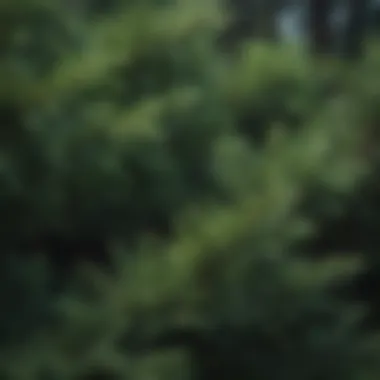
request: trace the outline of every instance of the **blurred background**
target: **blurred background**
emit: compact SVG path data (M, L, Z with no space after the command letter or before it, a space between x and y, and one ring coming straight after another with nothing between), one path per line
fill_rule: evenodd
M0 380L376 380L380 378L380 42L380 1L364 0L0 0Z

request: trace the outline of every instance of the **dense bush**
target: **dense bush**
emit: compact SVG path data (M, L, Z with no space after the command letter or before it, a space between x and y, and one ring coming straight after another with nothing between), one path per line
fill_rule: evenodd
M59 379L64 380L215 378L221 379L368 380L379 378L379 350L376 331L364 332L362 327L367 305L349 299L352 282L370 261L368 255L346 255L349 247L329 242L328 233L344 243L358 234L343 227L349 205L368 197L358 190L375 179L376 156L367 150L377 118L377 90L370 85L378 73L376 54L355 69L331 62L323 66L291 48L248 43L234 59L217 50L216 42L225 17L218 4L189 1L114 2L107 16L94 18L91 7L78 12L59 1L13 0L0 5L3 62L0 75L1 167L0 207L1 235L1 348L0 377L5 380ZM376 235L374 219L366 219L372 233L354 249L365 253L365 244ZM319 228L335 217L337 225L324 232ZM369 198L368 209L375 209L375 198ZM367 290L355 287L363 299ZM355 209L353 220L362 220ZM378 244L371 240L373 254Z
M4 151L2 214L7 220L4 238L14 245L16 241L24 248L44 249L50 241L72 240L73 247L100 237L105 241L116 236L133 236L142 232L167 233L171 228L173 214L190 203L221 190L210 169L212 143L229 128L226 119L211 95L218 75L209 64L213 55L211 41L214 20L218 24L218 14L207 12L206 7L201 20L197 15L196 9L191 4L183 8L132 6L117 16L95 24L85 24L76 31L76 40L62 58L57 57L54 64L41 78L21 68L11 76L19 79L21 73L30 84L30 96L26 99L24 84L14 88L13 94L4 92L2 117L12 133L8 136L7 147ZM44 24L45 32L54 39L56 29ZM24 7L14 9L21 19ZM44 49L49 51L56 46L46 43ZM29 64L26 58L20 61L24 66ZM5 51L12 58L11 48ZM13 36L10 29L9 45ZM16 34L17 22L13 26ZM179 22L173 15L184 21ZM9 152L11 144L15 148Z

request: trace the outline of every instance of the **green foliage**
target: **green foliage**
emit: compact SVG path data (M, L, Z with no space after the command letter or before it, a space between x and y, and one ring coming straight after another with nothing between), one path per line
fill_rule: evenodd
M212 95L213 83L218 77L209 63L213 54L211 43L215 23L219 22L218 14L203 6L201 18L195 4L187 3L173 7L134 6L109 19L84 25L77 30L77 43L40 78L28 74L15 98L8 93L4 101L11 135L7 144L16 144L17 150L23 145L24 155L4 151L3 187L9 197L4 196L4 216L14 204L22 204L22 210L13 214L5 235L20 234L20 224L27 224L30 234L40 234L49 229L59 234L103 235L106 240L112 234L132 234L148 230L159 230L169 223L174 211L183 207L191 200L217 190L217 179L212 178L209 161L212 142L228 127L215 102L206 100ZM25 95L24 82L30 79L31 93L21 106L17 104ZM55 29L46 24L45 34L55 35ZM46 42L45 50L51 49L51 43ZM45 11L41 4L41 17Z
M150 354L139 353L141 347L153 345L155 337L176 328L189 328L210 339L216 347L216 351L210 351L227 380L238 374L240 378L257 377L275 379L284 375L289 378L303 379L312 377L356 379L368 369L368 361L376 362L377 358L356 326L357 310L331 295L331 286L358 270L358 262L341 260L317 264L293 257L285 248L289 242L305 233L303 222L293 215L294 204L299 196L300 189L296 181L289 182L293 168L289 165L289 172L279 176L269 175L262 188L233 206L207 210L184 220L182 232L169 246L153 242L143 244L135 259L121 259L117 272L111 279L98 273L82 272L73 291L60 300L60 323L56 329L50 329L31 342L23 356L8 354L6 363L25 362L23 368L10 364L10 378L40 378L43 373L57 373L63 379L86 379L93 371L104 374L108 378L147 378L153 375L160 379L170 375L173 379L188 371L188 351L154 351ZM277 160L286 156L288 143L279 152L268 151L262 165L270 169ZM294 152L302 155L305 151L300 144ZM278 185L283 186L283 191L278 191ZM313 167L307 173L312 175Z
M22 0L3 2L0 14L4 19L1 47L5 57L0 76L1 166L0 220L2 249L5 257L0 278L1 314L0 377L5 380L71 380L224 379L361 380L378 378L379 348L377 339L370 339L360 326L366 307L343 298L339 293L367 264L358 257L309 258L298 244L316 233L318 218L341 210L371 168L372 160L362 152L375 116L376 96L369 80L358 81L367 67L377 74L375 57L354 72L345 69L336 81L341 65L316 66L314 61L289 48L250 43L236 60L227 59L214 45L225 17L218 4L183 0L175 2L117 2L106 17L89 18L90 8L74 17L73 10L59 2ZM109 259L114 270L75 263L75 273L68 272L65 289L53 289L58 274L35 254L39 250L56 264L62 253L33 246L33 241L52 235L64 241L72 238L111 244ZM62 254L80 259L85 252L73 250ZM264 127L267 138L259 144L254 144ZM23 33L23 49L19 50L19 28ZM43 24L43 39L36 36Z
M315 68L310 58L301 49L285 46L281 47L254 42L250 42L241 49L241 56L233 67L230 75L226 76L225 84L223 89L228 105L234 109L238 116L238 130L253 141L262 140L263 137L267 138L267 132L278 124L283 125L291 130L298 129L323 103L331 81L330 76L320 68Z

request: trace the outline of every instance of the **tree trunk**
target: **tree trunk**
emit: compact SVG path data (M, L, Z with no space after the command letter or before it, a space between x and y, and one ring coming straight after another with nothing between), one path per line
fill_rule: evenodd
M368 17L369 0L349 0L349 15L348 20L343 37L343 57L348 60L352 60L356 61L362 57L364 53L365 41L368 23Z
M220 41L222 46L228 48L233 48L237 46L243 41L252 38L257 38L267 40L272 40L277 39L276 14L277 14L282 4L282 0L225 0L226 6L232 17L232 22L226 29L222 35Z
M334 2L331 0L310 0L308 12L308 20L310 44L310 49L313 55L325 55L332 54L334 50L334 37L330 20L330 16L333 10Z
M254 37L257 38L272 41L277 40L278 34L277 35L276 15L279 11L280 5L280 0L257 0L253 3L255 7L253 16L254 30Z

